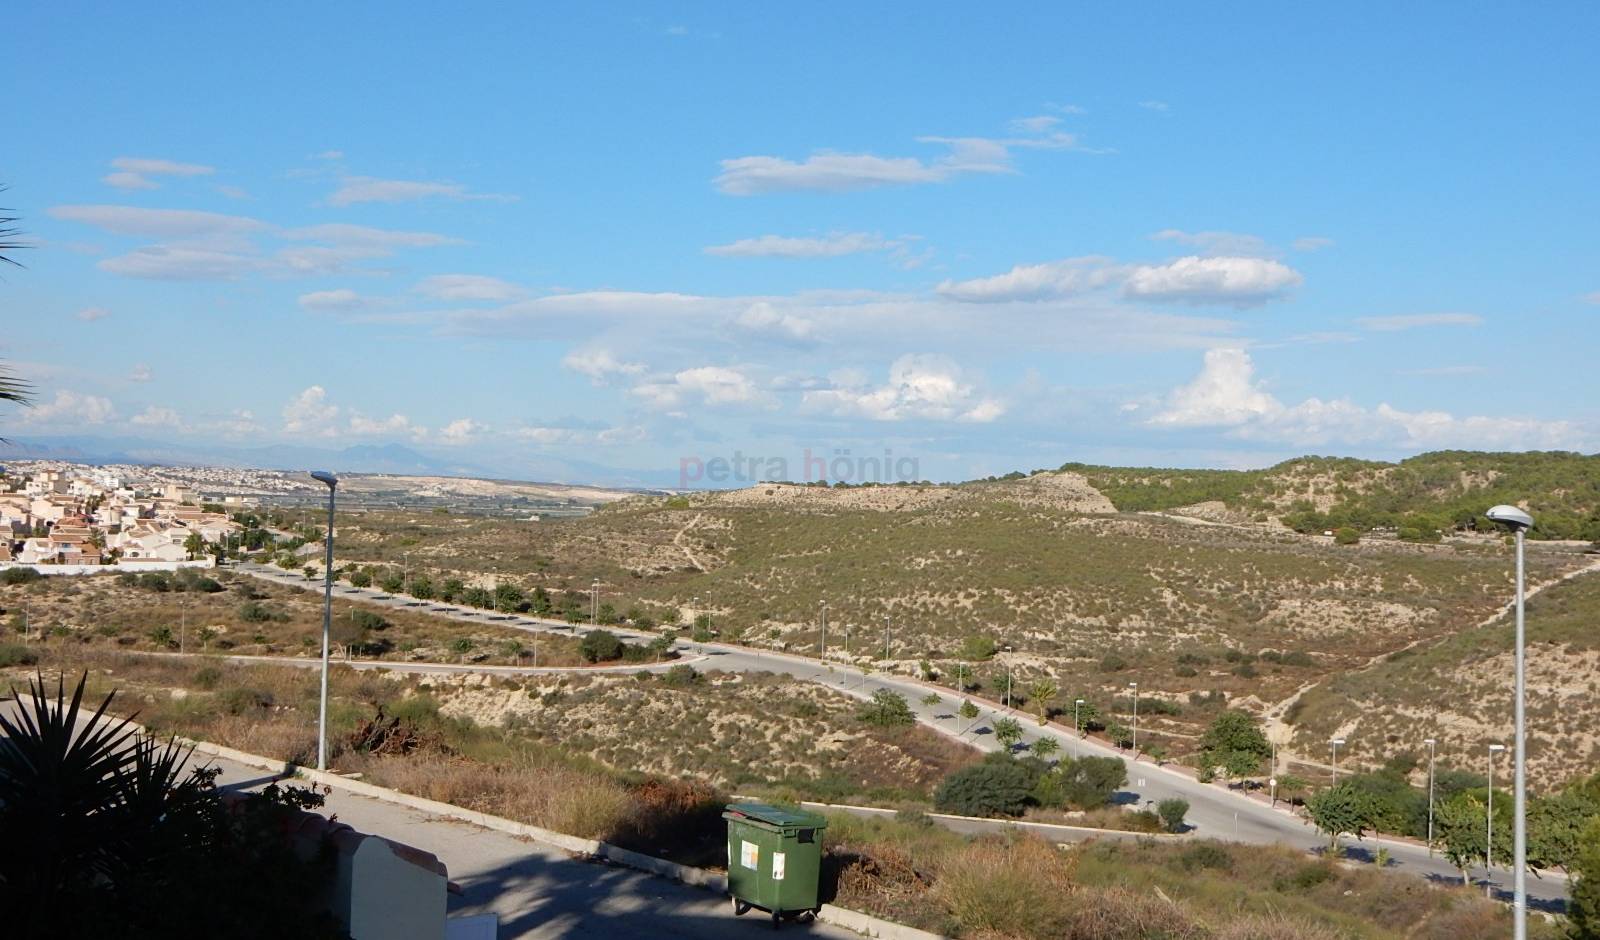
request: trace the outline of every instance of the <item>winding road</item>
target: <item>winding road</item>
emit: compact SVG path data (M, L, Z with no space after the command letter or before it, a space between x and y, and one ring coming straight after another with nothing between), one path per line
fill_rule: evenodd
M1026 729L1025 744L1048 737L1060 743L1060 754L1112 757L1126 762L1130 783L1118 797L1125 803L1151 806L1167 798L1181 798L1190 804L1187 822L1198 836L1255 844L1281 844L1308 851L1322 849L1327 842L1308 822L1289 811L1221 785L1201 783L1183 769L1135 759L1096 739L1082 738L1066 729L1037 722L1032 716L971 696L981 713L973 722L957 719L953 712L958 697L950 689L906 677L881 674L793 655L730 645L679 640L675 647L704 668L735 672L771 672L822 684L865 701L881 688L904 695L919 723L985 751L1000 750L990 727L997 717L1012 717ZM426 601L335 583L334 594L345 599L534 632L572 635L577 629L563 622L515 614L499 613L438 601ZM1387 848L1392 869L1441 882L1460 883L1460 872L1441 857L1431 857L1426 847L1413 841L1386 837L1346 842L1348 857L1372 859L1378 847ZM1528 881L1530 907L1563 904L1568 883L1560 873L1547 872ZM273 582L306 588L314 586L301 575L253 563L240 563L235 570ZM383 662L372 662L370 667L438 672L482 673L511 667ZM1509 896L1510 872L1501 867L1493 873L1494 891ZM619 636L650 641L659 635L620 627L607 627ZM938 705L925 705L921 700L931 692L941 696ZM1482 869L1472 873L1481 885Z

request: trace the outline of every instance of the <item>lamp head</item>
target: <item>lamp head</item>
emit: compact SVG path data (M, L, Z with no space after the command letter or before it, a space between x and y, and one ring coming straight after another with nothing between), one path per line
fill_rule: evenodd
M1437 744L1436 739L1432 738L1427 738L1429 739L1425 739L1423 743L1431 747Z
M331 490L337 487L338 481L337 477L331 472L323 470L310 471L310 476L314 479L327 485Z
M1534 527L1534 520L1528 513L1517 507L1503 504L1492 507L1485 513L1486 517L1495 523L1506 526L1516 532L1524 532Z
M1505 750L1505 745L1501 744L1491 744L1487 747L1491 753L1503 751Z
M1080 705L1085 703L1084 699L1079 698L1075 700L1075 704Z
M1345 739L1341 738L1330 739L1330 744L1336 746L1341 746L1345 744Z

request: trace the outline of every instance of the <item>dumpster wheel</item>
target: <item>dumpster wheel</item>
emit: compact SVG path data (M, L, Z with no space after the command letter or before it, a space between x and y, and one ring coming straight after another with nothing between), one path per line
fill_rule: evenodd
M751 905L735 897L732 900L733 909L735 916L741 916L746 913L751 909Z

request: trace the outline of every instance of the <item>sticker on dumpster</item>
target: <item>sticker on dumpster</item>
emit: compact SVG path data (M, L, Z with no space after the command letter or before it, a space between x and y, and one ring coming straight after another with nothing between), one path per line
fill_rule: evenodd
M747 841L741 841L741 863L743 867L754 870L758 869L759 861L759 847L754 843Z
M773 871L772 876L773 880L783 880L785 875L785 853L778 852L773 854Z

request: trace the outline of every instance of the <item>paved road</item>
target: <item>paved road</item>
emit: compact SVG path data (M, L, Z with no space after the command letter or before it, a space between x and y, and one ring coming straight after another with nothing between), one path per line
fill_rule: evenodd
M722 644L678 641L678 651L707 658L702 667L733 672L768 671L826 685L865 700L881 688L904 695L920 723L986 751L999 750L990 726L998 716L1014 717L1026 728L1025 744L1048 736L1060 742L1060 753L1116 757L1128 765L1129 786L1118 796L1124 802L1151 806L1169 797L1189 801L1188 822L1197 836L1258 844L1281 844L1310 851L1322 849L1326 842L1309 823L1287 811L1216 784L1203 784L1177 769L1129 759L1125 753L1093 739L1080 739L1066 729L1041 725L1030 716L972 697L981 714L970 723L953 715L959 697L952 690L901 676L870 674L854 668L793 655ZM563 622L510 614L499 614L442 602L429 602L336 584L334 593L340 597L532 631L571 634L574 629ZM1359 842L1346 840L1353 858L1371 858L1380 844L1389 850L1394 870L1439 881L1460 882L1459 872L1441 858L1430 858L1425 847L1408 841L1369 838ZM1557 873L1545 873L1544 878L1529 878L1529 902L1557 903L1566 897L1566 879ZM302 576L266 566L244 563L237 570L280 583L320 588L320 582L307 582ZM621 636L654 640L655 634L621 628L608 628ZM1493 879L1497 889L1509 890L1510 872L1500 868ZM920 701L931 691L941 695L941 703L930 708ZM1473 873L1475 880L1483 877L1481 868Z

